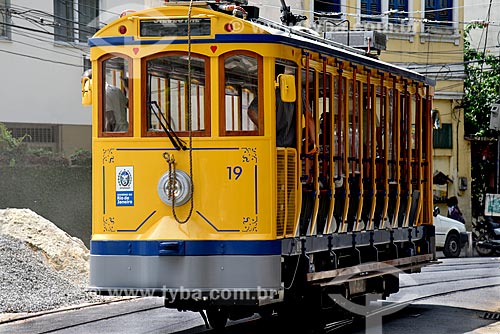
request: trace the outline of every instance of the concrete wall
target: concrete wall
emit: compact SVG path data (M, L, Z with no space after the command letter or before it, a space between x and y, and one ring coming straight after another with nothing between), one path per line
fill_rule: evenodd
M0 208L28 208L52 222L69 234L83 240L88 248L91 232L91 167L45 167L0 167Z
M61 150L64 155L69 157L73 153L77 150L82 149L87 151L91 151L92 144L91 139L92 134L90 125L86 126L70 125L64 125L60 127L60 140Z

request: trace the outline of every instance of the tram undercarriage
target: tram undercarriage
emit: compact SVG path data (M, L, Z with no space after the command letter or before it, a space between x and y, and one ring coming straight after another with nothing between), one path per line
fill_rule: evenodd
M225 289L201 292L197 295L188 293L166 294L164 307L201 312L205 318L203 310L207 311L206 318L212 327L221 328L225 326L228 319L235 320L251 316L256 312L264 317L277 313L287 319L303 319L306 313L313 315L319 324L323 317L342 316L366 316L370 301L382 300L399 291L399 273L419 273L421 268L435 259L434 248L434 226L423 226L408 228L368 231L345 234L339 234L283 239L282 244L281 278L282 282L281 290L260 288L251 291L247 289Z

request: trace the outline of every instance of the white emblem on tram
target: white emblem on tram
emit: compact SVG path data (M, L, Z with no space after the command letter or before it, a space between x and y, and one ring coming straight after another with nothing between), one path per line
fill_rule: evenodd
M133 181L134 177L133 172L133 166L117 166L116 169L116 206L134 206L134 192Z

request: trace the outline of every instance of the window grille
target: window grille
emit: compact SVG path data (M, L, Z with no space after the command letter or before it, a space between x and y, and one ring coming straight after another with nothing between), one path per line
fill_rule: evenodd
M13 137L16 138L20 138L24 137L24 142L35 143L56 143L54 127L50 126L47 127L21 127L9 128Z

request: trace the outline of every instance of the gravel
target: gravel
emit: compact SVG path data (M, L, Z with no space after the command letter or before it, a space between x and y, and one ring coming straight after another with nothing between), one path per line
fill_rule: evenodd
M18 239L4 235L0 235L0 313L38 312L76 304L98 301L98 297L86 292L85 287L70 281L49 265L41 253L33 249L26 243Z
M73 305L103 301L105 299L85 290L88 284L88 266L89 252L81 240L70 236L52 223L44 218L27 209L8 209L0 211L0 313L17 313L45 311Z

